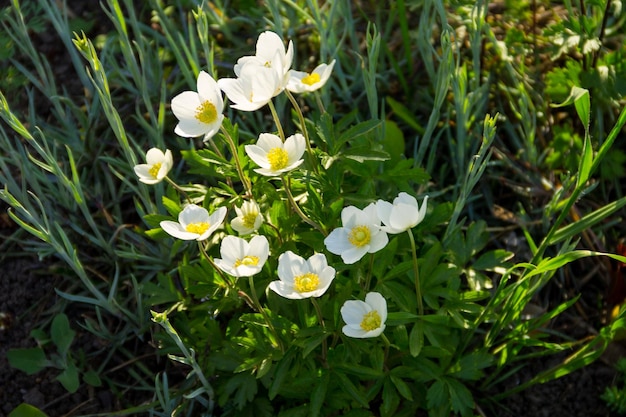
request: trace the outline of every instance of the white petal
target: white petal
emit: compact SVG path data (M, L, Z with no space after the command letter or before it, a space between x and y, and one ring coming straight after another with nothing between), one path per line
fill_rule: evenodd
M308 272L305 265L306 261L301 257L290 251L287 251L279 256L277 272L281 281L291 284L294 282L294 277L302 274Z
M385 324L387 316L387 303L384 297L380 293L376 292L371 292L366 294L365 301L371 308L372 310L376 310L379 314L381 319L381 323Z
M287 152L289 156L289 160L288 165L294 164L298 160L301 158L305 151L306 147L306 141L303 135L298 133L294 135L290 136L286 139L284 144L284 148Z
M204 208L194 204L189 204L179 213L178 220L182 228L186 228L189 224L193 223L197 223L210 222L209 212Z
M267 158L267 151L257 145L245 145L245 151L249 158L262 168L268 169L270 168L270 164Z
M366 244L365 246L359 247L352 246L350 249L341 253L342 260L347 264L352 264L360 260L368 251L368 247Z
M183 119L179 121L175 128L175 133L182 137L197 137L203 135L207 132L207 124L201 122L194 118L192 119Z
M417 206L413 206L408 204L402 203L396 203L393 208L391 216L389 220L389 225L395 229L402 231L405 231L411 228L418 223L418 218L419 214Z
M252 238L249 243L249 254L259 257L258 265L260 269L263 266L267 259L269 255L269 243L266 237L261 235L257 235Z
M220 253L224 261L232 265L238 260L236 259L241 259L245 256L248 251L249 245L244 239L229 235L225 237L222 240L220 247Z
M382 200L377 200L376 205L377 213L379 218L383 224L388 226L390 222L391 213L393 208L392 204L386 201Z
M214 105L218 114L221 114L223 110L223 99L220 90L216 81L205 71L201 71L198 76L197 87L200 102L208 101Z
M279 136L273 134L267 133L261 133L257 141L256 145L258 146L267 152L275 148L284 148L283 142L281 140Z
M371 253L377 252L386 246L389 240L387 235L384 231L380 230L371 234L371 240L369 246L368 252Z
M199 96L196 92L190 91L184 91L173 98L171 102L171 107L172 111L176 117L180 120L191 119L195 119L198 107L202 104L201 103Z
M165 232L172 236L182 240L195 240L199 235L196 233L191 233L186 231L179 223L171 221L161 221L160 226Z
M259 35L256 45L256 56L259 57L270 59L278 52L279 52L281 56L285 56L285 48L284 43L282 39L279 35L274 32L270 31L265 31Z
M355 338L363 338L368 337L365 331L359 327L346 325L342 328L342 332L347 336Z
M381 221L378 215L377 209L375 203L371 203L366 207L364 208L362 212L365 217L362 221L362 225L363 224L381 225Z
M328 251L336 255L340 255L354 246L349 243L347 232L345 228L336 228L324 239L324 243Z
M341 215L342 223L343 227L351 229L355 226L362 223L358 223L358 219L363 214L361 210L353 206L347 206L342 209Z
M364 302L360 300L349 300L344 302L343 306L341 307L340 312L345 323L349 325L360 325L363 319L364 315L371 311L371 307Z
M325 270L328 266L327 260L325 255L320 253L316 253L310 257L306 262L310 271L319 275Z

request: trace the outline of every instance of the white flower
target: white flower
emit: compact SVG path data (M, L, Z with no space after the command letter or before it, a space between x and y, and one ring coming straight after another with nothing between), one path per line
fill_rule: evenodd
M245 150L248 155L260 168L254 170L259 174L267 176L278 176L283 173L294 169L304 162L302 158L306 145L304 136L300 134L296 134L289 137L283 143L279 137L273 134L265 133L261 133L256 145L246 145Z
M386 327L385 323L387 318L387 303L380 293L375 292L371 292L366 295L364 302L359 300L349 300L344 303L340 311L343 319L346 324L341 331L347 336L357 338L363 338L376 337L383 333Z
M402 191L394 200L393 204L379 199L376 203L377 213L383 224L381 228L385 232L393 234L401 233L416 226L424 219L426 213L428 196L424 197L421 208L419 207L416 199L412 196Z
M184 240L194 240L201 241L207 239L222 223L226 215L227 211L226 207L221 207L216 210L209 216L208 211L204 208L193 204L189 204L179 213L178 222L170 221L161 221L160 225L163 230L172 236Z
M241 238L233 236L227 236L222 240L220 250L222 258L214 260L215 264L222 270L232 276L239 277L251 276L260 272L269 255L269 243L266 237L261 235L257 235L248 242Z
M270 68L253 65L247 65L242 68L238 78L222 78L217 81L218 85L232 103L230 107L244 111L254 111L266 105L273 97L277 89L280 90L282 81L279 73Z
M316 254L306 260L290 251L288 251L280 255L278 262L278 276L280 280L271 282L268 288L281 296L290 299L300 299L312 297L319 297L324 294L329 287L335 276L335 269L327 265L326 255L320 254Z
M195 137L203 135L205 141L211 138L219 129L223 120L223 99L219 88L216 81L205 71L201 71L198 76L197 81L197 92L189 91L185 91L176 96L172 99L171 106L173 112L179 120L179 122L175 129L175 133L184 137Z
M386 246L388 242L388 237L386 233L380 229L380 220L377 214L376 205L372 203L362 210L352 206L348 206L343 209L341 215L343 227L336 228L325 238L324 242L327 249L333 254L340 255L346 264L352 264L358 261L367 253L374 253Z
M289 72L293 59L293 44L291 40L286 51L282 38L277 34L271 31L267 31L260 34L257 40L256 47L256 54L253 56L246 56L239 58L234 67L234 71L237 77L241 77L243 73L243 68L247 66L267 68L272 69L277 75L279 82L273 94L275 96L279 94L285 87L289 78Z
M244 235L249 234L259 229L264 220L260 212L259 206L253 201L244 201L241 208L235 207L237 217L232 220L231 223L232 228L240 234Z
M324 86L331 74L335 63L335 59L329 64L321 64L318 66L310 73L292 70L289 71L289 78L286 89L294 93L312 92Z
M134 173L138 176L140 181L146 184L155 184L161 182L167 175L173 166L173 158L170 150L166 150L165 153L156 148L152 148L146 152L146 164L139 164L134 167Z

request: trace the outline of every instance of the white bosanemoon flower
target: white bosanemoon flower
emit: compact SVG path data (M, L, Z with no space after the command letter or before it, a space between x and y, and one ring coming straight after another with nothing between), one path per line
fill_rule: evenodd
M380 293L374 292L370 292L365 296L365 301L355 300L349 300L344 303L340 311L343 319L346 324L341 331L347 336L357 338L363 338L376 337L383 333L386 327L385 323L387 318L387 303Z
M289 71L289 78L286 89L294 93L298 93L311 92L317 90L325 85L331 74L335 63L335 59L329 64L321 64L318 66L310 73L292 70Z
M146 152L146 164L139 164L134 167L134 173L138 176L140 181L146 184L155 184L161 182L167 175L173 166L173 157L170 150L166 150L165 153L156 148L152 148Z
M267 176L278 176L283 173L290 171L301 165L303 161L302 157L306 147L306 142L304 136L300 134L296 134L289 137L283 143L279 137L273 134L265 133L261 133L256 145L246 145L245 150L248 155L260 168L254 170L259 174Z
M247 65L242 67L237 78L222 78L217 81L218 86L226 95L232 104L231 107L242 111L254 111L264 106L274 97L276 90L280 90L282 81L280 74L273 69L261 66L253 65Z
M376 203L377 213L383 224L380 228L385 232L393 234L401 233L416 226L424 219L426 213L428 196L424 197L421 208L419 207L416 199L412 196L402 191L394 200L393 204L383 200L378 200Z
M242 235L249 234L259 229L264 220L257 203L253 201L244 201L241 208L235 207L237 217L232 220L231 223L232 228Z
M172 99L171 104L172 111L179 121L175 129L175 133L184 137L195 137L203 135L205 141L209 140L219 129L222 123L224 117L222 113L224 107L222 95L216 81L206 71L201 71L198 76L197 81L197 92L191 91L185 91L179 94Z
M224 238L221 243L220 251L222 258L214 260L215 264L223 271L235 277L242 277L251 276L260 272L269 255L269 243L266 237L261 235L257 235L248 242L244 239L234 236L229 235Z
M279 94L285 87L289 78L289 73L293 58L294 51L292 42L290 40L286 51L282 38L277 34L271 31L267 31L260 34L257 40L256 47L256 54L253 56L246 56L239 58L234 67L234 71L237 77L241 77L243 72L243 68L247 66L269 68L273 70L278 76L279 82L274 92L274 96Z
M373 253L385 247L388 242L388 236L380 227L381 222L378 216L375 203L372 203L362 210L352 206L344 207L341 214L342 222L343 227L336 228L325 238L324 242L327 249L333 254L340 255L346 264L352 264L358 261L367 253Z
M319 297L323 295L329 287L335 276L335 269L327 265L326 255L320 254L315 254L306 260L290 251L288 251L280 255L278 262L278 276L280 280L271 282L268 288L281 296L290 299L302 299L312 297Z
M189 204L179 213L178 222L170 221L161 221L160 225L163 230L172 236L184 240L194 240L201 241L207 239L223 222L227 212L226 207L220 207L210 215L205 208L193 204Z

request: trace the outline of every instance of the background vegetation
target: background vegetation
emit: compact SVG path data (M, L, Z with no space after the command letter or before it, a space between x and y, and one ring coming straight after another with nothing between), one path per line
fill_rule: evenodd
M2 9L0 124L0 198L10 207L9 216L22 228L1 242L2 254L32 252L42 259L55 259L56 272L66 277L58 292L62 299L42 320L37 349L12 352L11 364L31 373L53 366L68 392L83 384L108 387L122 399L127 392L141 392L118 413L166 415L286 415L415 415L417 409L432 415L470 415L498 409L498 400L527 386L562 376L597 359L623 326L620 251L626 154L619 139L626 121L623 96L626 89L624 19L620 1L556 2L395 1L381 7L378 2L254 1L213 2L108 0L101 5L104 14L76 17L68 6L53 1L13 2ZM165 242L157 221L174 216L181 199L171 186L145 187L132 172L150 147L169 148L177 155L173 175L190 195L238 202L237 175L229 156L220 158L200 142L174 136L175 119L168 107L172 97L184 90L195 90L197 74L203 69L218 77L230 77L235 59L252 52L258 33L271 29L296 45L296 67L310 70L320 63L337 59L331 79L319 96L326 113L312 100L302 101L326 175L295 178L296 192L321 195L305 210L327 227L336 226L342 205L363 206L374 198L392 199L400 190L431 197L432 207L416 233L429 318L421 329L413 316L394 316L393 341L405 355L389 369L367 350L347 341L348 356L363 366L332 373L309 368L327 335L314 327L288 340L296 347L280 357L264 339L266 332L242 300L234 297L211 301L223 315L209 319L205 300L219 289L206 265L180 243ZM568 360L508 392L498 388L532 357L570 351ZM269 110L243 114L226 108L241 146L274 127ZM322 251L321 242L280 205L274 205L267 216L284 231L293 230L293 247ZM410 310L393 279L410 269L383 262L374 267L378 288L398 306ZM550 321L574 305L596 331L593 335L567 335ZM35 46L43 31L51 31L67 52L61 59L47 56ZM99 349L78 352L72 344L78 326L102 342ZM382 256L409 261L408 240L398 239ZM285 96L274 103L292 132L298 123ZM123 382L106 374L112 358L126 358ZM369 272L367 264L339 271L358 282ZM257 194L281 200L268 180L255 185ZM70 323L64 313L75 304L83 309L80 320ZM329 302L326 317L337 317ZM174 359L156 364L155 356ZM336 292L355 290L346 284ZM154 323L151 311L162 313ZM284 381L301 381L290 388Z

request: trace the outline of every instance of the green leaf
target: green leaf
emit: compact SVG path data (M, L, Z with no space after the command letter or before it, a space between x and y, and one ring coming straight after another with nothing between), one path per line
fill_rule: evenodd
M89 385L93 386L94 387L99 387L103 384L97 372L93 370L88 370L90 371L86 371L83 375L83 381Z
M324 402L326 395L330 378L330 374L327 372L323 372L317 383L313 389L310 398L310 402L309 417L316 417L320 415L320 412Z
M336 146L342 145L344 142L352 141L356 138L361 136L371 131L381 125L381 120L368 120L357 124L353 126L341 134L337 140Z
M368 408L369 406L368 402L361 392L357 388L343 372L336 372L332 373L339 379L339 384L343 390L347 393L363 407Z
M163 205L171 216L177 218L181 210L180 204L172 200L165 196L164 197L163 195L162 200Z
M391 108L396 116L421 135L425 134L425 129L417 122L414 114L406 107L402 104L389 96L386 99L387 103Z
M272 400L277 396L284 381L288 374L291 369L291 365L294 358L294 350L289 350L280 360L277 365L276 371L271 385L269 391L269 399Z
M342 156L348 159L354 160L360 163L367 161L385 161L390 159L389 154L383 151L374 150L369 146L359 146L357 147L352 147L341 153L341 157Z
M51 339L56 346L61 357L65 358L76 333L70 327L68 317L62 313L55 316L51 325Z
M409 401L413 401L413 398L411 390L409 386L400 378L393 375L390 375L391 380L402 397L403 397Z
M420 323L415 323L410 333L409 338L409 351L412 357L417 357L419 354L424 344L424 337L423 328Z
M56 378L70 394L76 392L79 386L79 376L78 371L74 363L69 363L67 368L64 370Z
M37 348L10 349L7 353L7 358L11 366L25 372L30 375L35 374L47 366L48 362L43 349L36 347Z
M12 411L9 413L8 417L48 417L48 415L36 407L26 403L22 403Z

